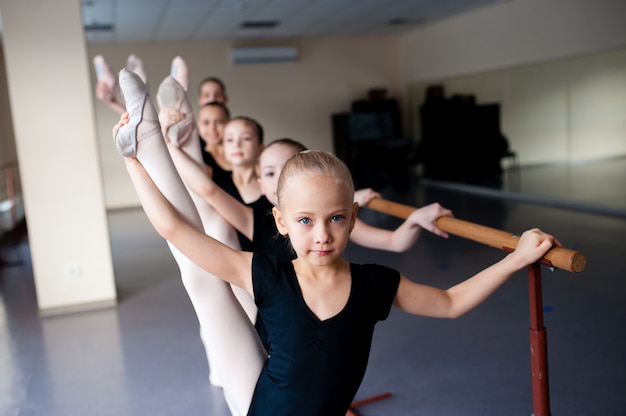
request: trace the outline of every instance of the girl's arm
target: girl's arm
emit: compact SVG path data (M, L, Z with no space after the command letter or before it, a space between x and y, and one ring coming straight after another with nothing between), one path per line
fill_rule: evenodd
M404 252L413 246L418 239L422 229L425 229L437 235L447 238L448 234L436 227L435 223L437 218L447 215L452 215L451 211L444 208L438 203L434 203L427 206L417 209L394 231L387 230L371 226L358 219L352 232L350 237L351 241L362 246L375 249L397 252Z
M183 181L195 195L201 198L214 208L230 225L252 241L253 236L254 218L253 209L241 203L216 184L207 174L203 166L198 165L190 156L181 149L168 142L168 149L176 167Z
M198 230L183 220L172 206L160 192L138 159L134 158L125 158L127 170L133 183L145 213L157 232L165 239L175 246L178 250L193 262L206 271L228 282L236 285L246 290L253 295L251 269L252 253L234 250Z
M560 245L554 238L538 229L533 229L525 232L521 237L515 251L509 254L503 259L472 277L458 284L447 290L443 290L415 283L402 276L393 305L406 312L417 315L442 318L456 318L470 311L486 299L516 272L541 259L553 244Z

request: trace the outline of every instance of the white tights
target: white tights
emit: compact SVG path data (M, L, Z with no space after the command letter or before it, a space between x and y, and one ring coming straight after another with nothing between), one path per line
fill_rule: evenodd
M168 244L179 267L182 280L199 320L205 347L211 352L212 362L222 381L225 395L232 412L238 416L247 415L256 384L267 356L252 323L228 284L195 265L174 247ZM217 232L213 222L219 215L210 215L211 221L204 225L198 210L175 168L160 130L157 113L149 99L145 86L138 76L128 70L121 70L119 80L125 98L131 121L120 129L116 137L116 145L123 156L136 156L160 191L182 217L199 230L203 230L207 227Z
M196 163L204 165L201 150L197 138L197 132L193 109L187 97L185 89L172 77L168 76L163 80L158 89L156 98L158 105L162 108L177 108L184 114L184 119L169 128L167 134L170 141L184 152ZM235 249L241 249L235 230L205 201L187 188L199 214L206 234ZM206 352L210 370L210 379L213 383L221 379L215 357L208 345L209 336L203 328L204 317L198 316L200 323L200 333ZM234 294L237 299L252 322L256 321L257 310L252 297L244 289L231 285Z

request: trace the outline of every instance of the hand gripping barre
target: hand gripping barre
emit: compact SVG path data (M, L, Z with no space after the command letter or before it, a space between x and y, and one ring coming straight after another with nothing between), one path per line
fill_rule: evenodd
M519 237L515 236L508 232L488 227L447 216L441 216L436 221L436 226L445 232L509 252L516 248ZM573 272L582 272L586 265L586 259L583 253L570 249L554 246L545 255L541 261L545 265ZM417 208L411 206L398 203L379 198L375 198L365 207L400 218L405 219Z

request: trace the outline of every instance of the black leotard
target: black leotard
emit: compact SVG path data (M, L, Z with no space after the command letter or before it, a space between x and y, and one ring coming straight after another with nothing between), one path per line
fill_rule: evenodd
M260 416L298 415L303 416L345 416L364 376L368 360L374 327L377 322L387 318L399 284L399 273L385 266L350 264L352 284L349 298L344 308L336 316L320 321L304 302L292 263L280 262L276 257L255 253L252 265L252 272L255 301L267 329L269 358L260 375L248 415Z

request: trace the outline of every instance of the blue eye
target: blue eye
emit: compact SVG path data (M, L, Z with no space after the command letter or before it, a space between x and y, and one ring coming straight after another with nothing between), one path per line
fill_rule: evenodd
M335 223L343 221L344 217L340 215L336 215L332 217L331 218L331 222L335 222Z
M304 218L299 219L299 222L304 225L307 225L311 223L311 219L306 217Z

